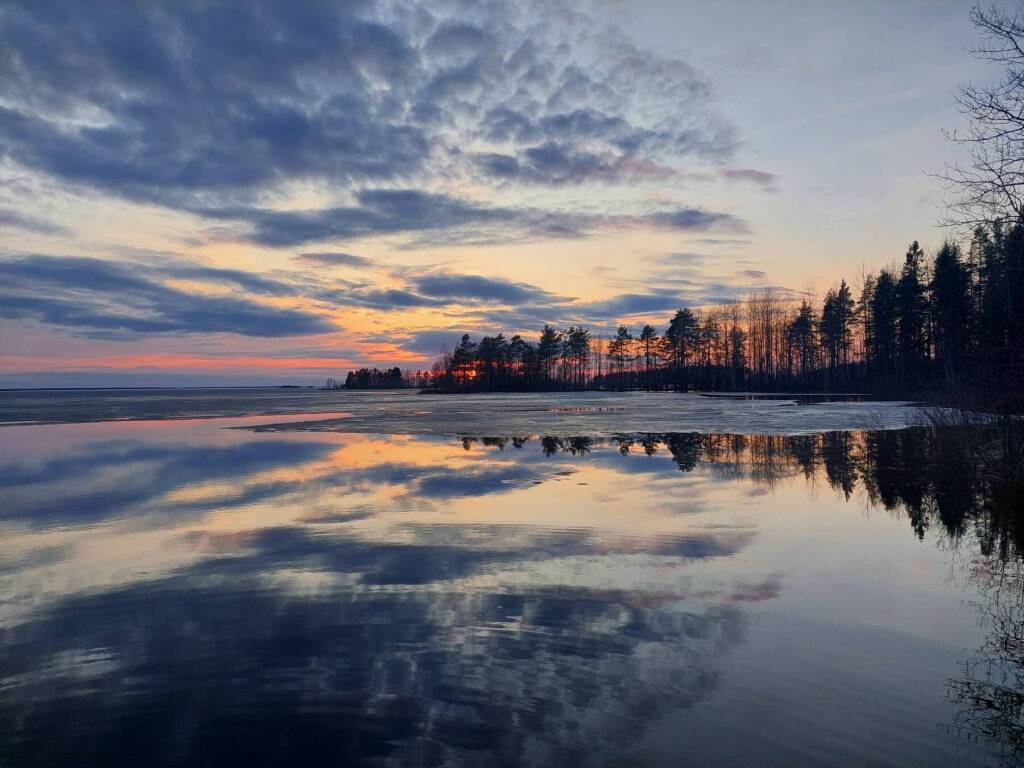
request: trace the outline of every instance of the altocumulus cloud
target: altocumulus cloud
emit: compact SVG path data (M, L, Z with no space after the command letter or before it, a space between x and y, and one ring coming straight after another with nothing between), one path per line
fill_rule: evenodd
M349 179L389 179L420 168L428 153L427 134L419 127L391 117L400 104L387 98L374 99L371 83L379 78L398 88L397 100L410 98L404 80L415 71L416 51L395 31L359 12L363 5L340 3L208 3L187 1L173 4L77 4L61 8L32 2L6 3L0 16L6 103L0 114L4 150L19 162L70 181L86 183L119 195L172 204L203 192L260 188L286 178L314 176ZM73 118L85 110L98 117L84 122Z
M508 304L548 302L558 297L537 287L525 283L513 282L473 275L438 273L418 277L413 281L419 292L428 296L455 301L475 301Z
M205 216L241 226L240 230L229 232L230 236L272 247L296 246L329 239L355 239L385 235L416 234L414 245L438 245L464 242L487 243L583 237L604 228L646 227L684 232L724 231L729 232L747 231L742 221L729 214L688 207L684 207L638 213L597 214L535 208L484 205L446 194L409 189L357 191L354 205L304 210L283 210L250 207L212 208L201 211Z
M603 226L600 214L489 205L438 193L437 187L452 179L531 185L614 183L672 171L685 162L719 164L730 159L737 141L732 126L717 116L707 78L684 62L639 49L615 30L605 30L582 14L541 3L456 1L448 5L380 0L361 2L218 2L53 4L14 0L0 6L0 153L21 168L114 196L177 208L241 229L234 234L270 247L401 233L425 233L418 242L495 241L584 236ZM614 225L741 229L728 215L684 209L611 216ZM313 210L285 210L273 206L285 184L310 182L345 194Z
M240 207L205 209L202 213L211 218L242 223L245 228L239 235L266 246L290 246L327 239L355 239L370 236L441 230L466 230L490 225L518 231L543 232L554 235L578 233L583 224L574 217L547 216L546 212L480 205L449 195L410 189L385 190L362 190L355 193L354 205L305 210L284 210Z
M434 272L426 274L410 276L403 287L381 288L366 286L352 286L341 289L321 288L308 291L306 295L338 306L352 306L384 311L418 308L469 307L485 304L498 306L524 303L539 306L547 306L555 302L564 303L568 298L550 293L530 284L480 276L443 272Z
M67 234L67 230L61 226L45 220L9 208L0 208L0 230L7 229L18 229L28 232L47 235Z
M764 272L746 269L725 280L703 274L688 267L671 266L658 274L658 289L633 280L640 290L586 302L523 282L444 271L406 274L395 287L382 287L369 281L356 282L280 272L254 273L168 259L158 264L36 254L0 257L0 317L71 329L79 335L105 339L128 339L150 334L230 333L258 337L279 337L328 333L338 330L325 316L343 306L389 313L421 308L443 310L447 317L478 328L482 325L509 330L534 329L547 322L560 325L579 322L601 327L617 318L640 315L656 317L686 305L728 301L763 284ZM435 352L440 341L450 339L456 331L406 333L405 349L418 352ZM265 299L293 299L309 309L284 308Z
M176 265L165 268L80 257L29 255L0 261L0 317L32 320L49 325L74 329L78 334L100 338L125 338L141 334L184 333L229 333L260 337L278 337L326 333L336 328L317 314L258 303L244 295L250 291L267 295L286 295L290 289L267 278L231 270L213 269L192 265ZM230 284L242 290L233 295L209 295L173 288L164 281L176 279L196 280L214 284Z
M358 268L364 268L372 266L374 262L367 258L344 252L307 252L296 255L295 260L309 264L328 267L339 266L344 266Z
M437 355L444 348L454 348L463 334L476 335L478 331L470 329L459 329L426 330L411 333L407 339L402 342L402 347L410 351L430 356Z

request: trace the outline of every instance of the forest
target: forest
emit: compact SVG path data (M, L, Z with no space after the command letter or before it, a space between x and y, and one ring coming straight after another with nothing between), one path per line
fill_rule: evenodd
M518 391L594 389L862 392L905 395L944 392L1018 391L1024 370L1024 226L997 222L976 227L966 249L949 240L930 256L914 241L899 264L866 276L855 291L845 280L827 292L821 302L795 301L775 290L766 290L731 305L679 309L662 327L619 325L615 334L605 338L580 325L561 330L545 325L536 341L500 333L475 340L464 334L460 343L435 362L425 386L445 392Z
M398 366L383 370L376 368L361 368L349 371L344 381L332 378L327 379L325 388L330 390L351 389L395 389L424 387L425 383L422 372L405 374Z
M546 324L535 341L503 333L474 340L466 334L455 348L444 352L424 380L427 388L445 392L465 392L603 389L862 392L889 395L922 396L1009 413L1024 413L1024 178L1024 25L1019 16L992 9L975 8L970 16L982 40L972 53L1002 73L993 82L960 86L955 98L966 127L946 135L966 159L932 174L950 193L945 227L949 239L930 255L915 240L900 260L852 284L843 279L819 300L779 290L766 290L725 306L681 307L660 325L621 326L606 336L579 325L558 329Z

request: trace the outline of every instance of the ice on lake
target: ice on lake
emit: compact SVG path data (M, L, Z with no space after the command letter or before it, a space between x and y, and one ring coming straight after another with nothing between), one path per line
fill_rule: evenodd
M774 395L707 396L694 393L591 392L451 395L422 394L412 391L328 391L309 389L199 389L191 390L118 390L98 391L0 392L0 423L43 423L229 417L253 415L281 416L277 424L260 423L259 429L293 429L289 414L302 414L302 430L389 434L514 436L546 434L603 436L634 432L681 432L784 435L860 429L899 429L918 420L918 410L911 403L862 399Z

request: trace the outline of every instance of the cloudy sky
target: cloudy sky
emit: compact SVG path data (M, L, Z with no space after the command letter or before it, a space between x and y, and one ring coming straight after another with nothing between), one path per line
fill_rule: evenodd
M531 332L543 324L585 323L599 331L619 321L664 324L676 307L729 301L764 286L821 294L842 276L849 278L898 258L912 238L933 247L947 234L937 226L945 193L929 173L959 157L942 133L962 125L952 97L957 85L995 75L965 52L975 41L966 2L761 2L470 0L463 2L89 2L66 4L14 1L0 5L0 386L319 382L359 364L421 367L462 332Z

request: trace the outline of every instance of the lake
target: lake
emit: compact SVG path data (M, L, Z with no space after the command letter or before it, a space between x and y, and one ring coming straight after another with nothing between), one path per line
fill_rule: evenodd
M257 765L593 766L1002 765L1024 756L1024 596L1015 547L1019 525L992 499L941 463L933 436L905 404L604 393L469 397L278 390L0 392L0 437L0 766Z

